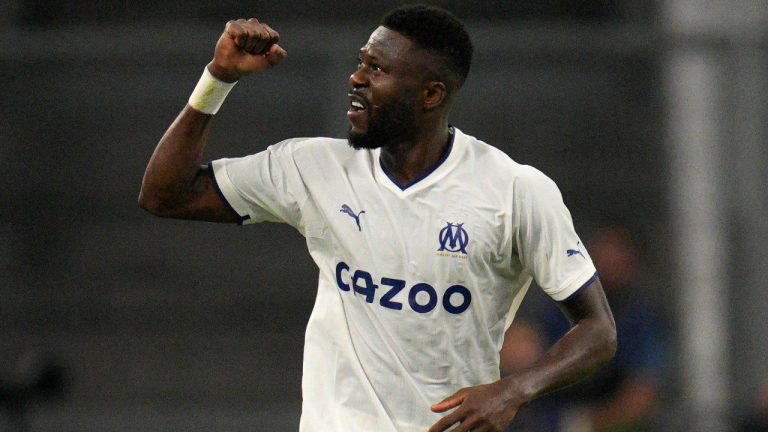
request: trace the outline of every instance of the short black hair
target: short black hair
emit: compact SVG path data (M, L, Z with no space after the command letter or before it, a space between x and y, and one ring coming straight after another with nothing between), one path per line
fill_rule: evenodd
M382 19L380 25L401 34L431 54L442 58L448 66L450 72L455 75L457 87L461 87L469 72L472 59L473 49L470 37L464 25L451 13L439 7L422 4L415 4L401 6L388 12Z

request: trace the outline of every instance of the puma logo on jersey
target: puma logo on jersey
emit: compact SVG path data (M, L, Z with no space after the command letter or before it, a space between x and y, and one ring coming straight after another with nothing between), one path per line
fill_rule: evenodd
M586 259L582 252L580 250L579 243L581 242L577 242L577 249L569 249L565 252L567 252L567 256L570 257L574 255L581 255L582 259Z
M348 215L354 219L357 225L359 231L361 231L361 227L359 218L364 212L365 214L365 210L361 210L359 213L355 213L347 204L343 204L341 207L340 212L344 213Z

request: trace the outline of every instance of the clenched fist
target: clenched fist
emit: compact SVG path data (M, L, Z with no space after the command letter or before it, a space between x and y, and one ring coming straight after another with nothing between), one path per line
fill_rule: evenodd
M266 24L259 22L256 18L232 20L227 23L223 33L216 44L214 58L208 65L208 70L217 78L226 82L234 82L239 80L242 76L262 71L279 63L286 58L287 52L278 45L279 34Z

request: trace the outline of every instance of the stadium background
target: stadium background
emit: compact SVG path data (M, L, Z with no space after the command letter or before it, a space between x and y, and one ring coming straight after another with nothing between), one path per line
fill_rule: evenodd
M135 204L143 169L158 139L182 107L209 58L226 19L256 16L279 31L290 58L279 68L238 84L217 118L207 158L244 155L291 136L344 136L347 78L356 64L356 52L384 12L400 2L335 0L285 2L192 0L181 2L4 0L0 6L0 162L4 168L0 232L0 387L10 388L44 370L48 375L50 396L16 403L12 392L0 390L0 430L60 431L247 430L292 431L298 423L303 329L313 303L317 273L300 236L285 226L239 227L154 219ZM437 0L468 23L476 48L476 60L453 116L453 124L549 174L559 185L581 233L607 222L621 223L634 233L645 268L656 282L644 294L672 325L671 375L658 421L660 430L728 431L749 411L760 383L768 377L765 279L768 274L767 182L768 4L760 0L703 1L557 0L504 2Z

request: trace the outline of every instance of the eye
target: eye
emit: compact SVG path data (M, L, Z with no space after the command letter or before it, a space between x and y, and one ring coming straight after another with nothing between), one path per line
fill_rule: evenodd
M372 72L383 72L383 70L378 64L374 63L367 63L367 64L361 59L363 58L358 57L357 59L357 63L356 67L358 70L364 67L368 67L368 69Z

